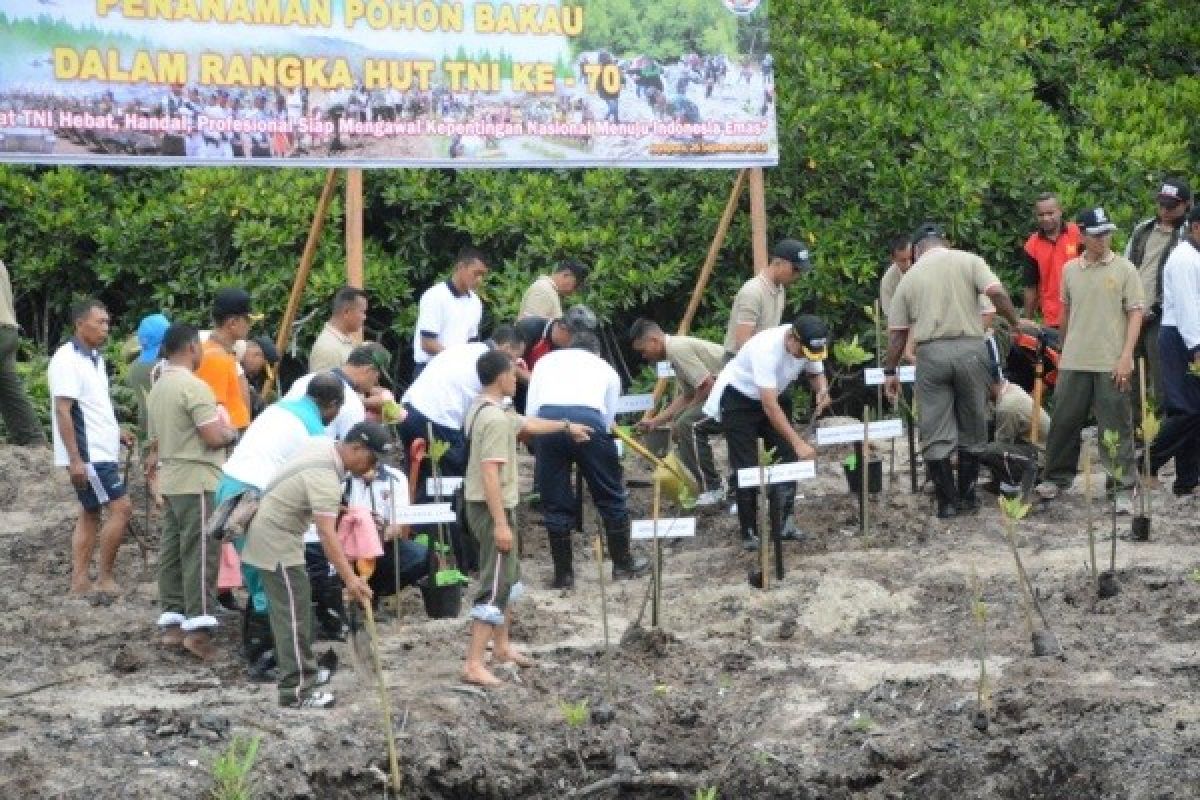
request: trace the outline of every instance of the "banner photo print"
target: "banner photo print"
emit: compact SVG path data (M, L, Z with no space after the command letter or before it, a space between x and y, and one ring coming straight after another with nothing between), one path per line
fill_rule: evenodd
M767 48L768 0L531 0L527 2L350 0L0 0L0 161L36 163L198 165L233 164L346 167L623 167L730 168L777 164L774 61Z

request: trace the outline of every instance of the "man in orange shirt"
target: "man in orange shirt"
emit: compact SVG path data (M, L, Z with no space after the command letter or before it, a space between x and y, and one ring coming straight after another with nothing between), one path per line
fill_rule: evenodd
M231 426L241 431L248 427L251 420L248 385L239 365L234 350L235 343L248 337L252 322L261 319L261 315L251 313L251 295L239 288L225 288L217 291L213 304L213 328L203 347L202 361L195 374L211 388L218 404L228 413Z
M1042 193L1036 200L1034 210L1037 228L1028 238L1022 248L1024 259L1023 281L1024 285L1024 317L1032 320L1040 307L1045 326L1057 329L1060 325L1061 308L1060 289L1063 266L1082 252L1079 227L1073 222L1064 222L1060 201L1054 193Z

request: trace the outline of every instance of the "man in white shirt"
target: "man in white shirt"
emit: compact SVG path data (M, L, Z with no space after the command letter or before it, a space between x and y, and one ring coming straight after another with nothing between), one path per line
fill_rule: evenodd
M736 487L737 508L743 547L748 550L758 549L760 536L757 511L758 489L738 487L737 470L758 466L757 442L761 437L767 450L774 450L777 464L814 459L815 450L797 434L790 421L791 403L784 393L801 374L806 374L815 396L814 418L830 406L830 398L822 364L827 352L828 326L816 316L801 315L791 324L768 329L753 336L721 371L704 407L705 413L720 423L726 436L731 472L731 485ZM768 490L770 533L777 544L794 509L796 488L794 484L772 484Z
M613 438L602 433L612 428L621 391L620 378L614 369L598 355L600 346L596 335L581 331L574 336L570 347L543 355L532 372L526 404L527 416L563 421L564 431L562 435L546 435L535 439L535 484L540 494L554 567L553 588L574 588L570 532L575 521L576 498L571 483L571 466L577 466L586 482L605 529L615 579L635 578L648 568L647 559L634 557L630 551L630 519L619 456ZM571 422L583 424L596 431L587 442L576 442L566 432Z
M83 594L94 589L107 594L120 591L113 574L116 556L132 513L132 508L119 466L121 442L132 447L132 437L119 429L111 399L105 363L99 349L108 338L110 316L101 301L89 298L75 304L71 310L75 336L57 350L48 366L49 389L52 400L52 426L55 466L65 467L82 506L72 537L72 574L70 588L71 594ZM99 550L97 581L93 587L87 575L99 530ZM101 510L108 510L107 520L101 528Z
M326 426L329 437L341 441L353 426L366 419L366 408L363 397L371 395L388 369L388 356L386 350L377 343L371 342L357 347L352 350L343 365L329 371L344 383L344 395L342 407L337 416ZM288 399L299 399L305 395L309 383L317 373L309 373L294 382L285 396Z
M428 288L420 298L417 322L413 337L414 381L437 353L453 345L466 343L478 338L482 314L482 303L475 291L489 269L483 254L475 248L467 247L458 253L451 278Z
M1163 305L1158 341L1162 384L1164 389L1162 406L1166 417L1151 447L1151 471L1155 474L1168 461L1174 457L1176 470L1173 492L1180 496L1193 493L1200 484L1200 378L1190 371L1194 368L1200 370L1200 206L1195 206L1188 213L1184 240L1171 251L1163 268L1162 283Z

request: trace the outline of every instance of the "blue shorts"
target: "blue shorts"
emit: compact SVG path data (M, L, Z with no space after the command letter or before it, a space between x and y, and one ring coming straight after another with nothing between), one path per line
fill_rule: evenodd
M127 488L118 464L111 462L85 464L88 485L83 489L76 488L77 495L84 509L88 511L96 511L127 494Z

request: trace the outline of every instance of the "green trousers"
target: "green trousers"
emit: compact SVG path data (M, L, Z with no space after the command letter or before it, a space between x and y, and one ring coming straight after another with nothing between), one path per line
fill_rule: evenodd
M186 619L182 626L186 630L215 627L218 621L214 615L216 587L220 555L220 543L204 535L204 524L213 505L213 493L207 492L187 495L165 495L158 575L159 600L162 611L182 614Z
M46 443L45 435L16 368L16 356L18 341L18 329L8 326L0 326L0 413L6 429L9 442L16 445L36 445Z
M934 340L917 345L917 374L915 391L918 408L918 422L922 450L926 461L946 459L957 449L977 448L987 443L987 396L990 380L985 347L982 337L960 337Z
M486 503L472 501L467 503L467 519L472 533L478 541L480 550L480 570L477 589L474 601L475 606L492 605L502 610L506 608L513 590L520 580L519 535L513 510L506 510L509 527L513 532L512 549L506 554L498 553L495 544L495 529L492 517Z
M1102 443L1106 431L1115 431L1119 438L1116 462L1123 472L1116 484L1122 489L1132 489L1136 479L1136 467L1133 443L1131 394L1117 389L1110 373L1059 370L1054 396L1055 404L1046 443L1046 479L1065 489L1070 486L1077 472L1081 444L1080 433L1093 414L1097 422L1101 463L1111 470L1108 455Z
M269 616L275 647L279 679L277 686L280 702L295 702L307 696L314 688L318 669L312 649L312 616L311 587L304 564L290 567L277 566L274 571L259 570L268 600Z

